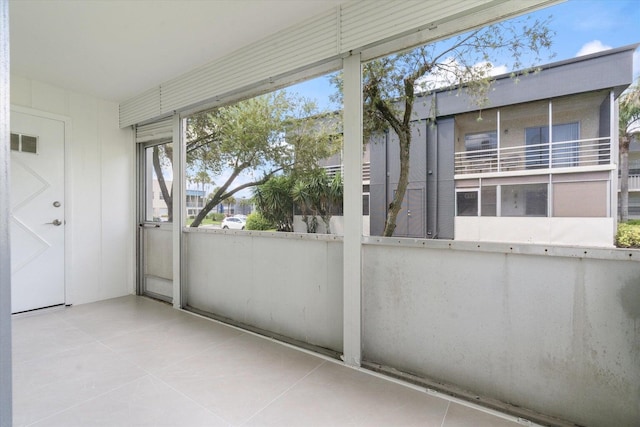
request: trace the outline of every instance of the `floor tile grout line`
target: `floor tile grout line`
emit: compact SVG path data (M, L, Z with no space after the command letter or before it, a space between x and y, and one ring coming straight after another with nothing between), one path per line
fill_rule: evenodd
M292 384L285 390L284 390L275 397L261 408L256 411L253 415L241 423L240 426L245 425L257 416L291 390L312 374L327 363L323 361L312 369L306 374L300 378Z
M415 390L446 401L450 403L455 403L505 420L521 424L524 422L531 427L544 427L526 419L501 412L466 400L445 394L429 388L421 386L376 372L359 366L354 366L347 364L340 360L285 342L231 325L219 321L184 309L179 310L200 318L236 329L265 340L270 341L297 351L311 355L332 363L390 382Z
M443 417L442 422L440 427L444 427L445 421L448 414L449 409L451 405L451 404L450 400L447 404L447 405L444 416Z
M425 387L416 385L399 379L390 377L361 367L350 366L339 360L287 343L230 325L218 321L186 310L178 310L194 317L201 318L236 330L242 333L230 338L224 342L242 337L245 334L256 336L264 340L272 342L290 348L299 352L306 353L322 360L331 362L389 382L392 382L423 393L448 401L447 410L447 415L452 403L456 403L469 408L500 418L510 421L531 426L539 426L539 425L519 417L517 417L500 412L469 401L447 395ZM121 360L132 363L129 359L119 354L113 349L104 343L103 340L115 337L97 337L90 333L84 330L79 328L65 318L63 309L41 314L53 316L76 328L90 337L93 343L99 343L115 353ZM148 375L160 381L165 384L173 390L186 397L225 422L232 424L222 417L173 387L173 386L137 364L133 363L143 374ZM246 423L253 419L263 411L309 375L326 363L323 362L276 397L242 424ZM57 413L63 412L117 389L122 386L119 386L110 391L107 391L101 394ZM164 320L154 325L160 324L165 324L176 321L181 321L177 316L175 319ZM136 329L117 336L124 336L130 333L139 332L141 329ZM63 350L63 352L80 348L84 345L80 345L75 347ZM144 309L144 307L131 307L137 310ZM56 414L52 414L42 419L46 419ZM210 346L206 346L209 350L215 343ZM138 378L144 378L144 375ZM169 306L167 309L172 310Z
M401 385L406 387L452 403L458 404L505 420L520 424L526 425L530 427L544 427L544 426L524 418L508 414L459 398L422 386L417 385L397 378L392 377L361 367L357 367L344 364L343 366L381 379Z
M176 360L158 369L160 371L168 369L191 359L214 348L230 342L232 340L237 339L243 335L239 334L225 339L220 342L213 342L208 345L202 349L190 354L189 354L178 360ZM122 358L128 361L145 372L159 379L153 371L148 370L148 368L144 366L140 365L129 357L122 354L116 349L112 348L108 344L100 342L105 346Z
M149 373L148 375L165 385L175 392L212 414L230 426L235 425L224 417L214 411L203 404L194 399L182 391L178 389L171 384L166 381L162 378L153 373Z
M76 408L90 402L102 397L108 394L118 390L128 385L141 380L150 375L146 373L139 377L121 384L111 389L90 398L74 404L66 408L48 415L44 417L25 425L25 427L29 427L46 420Z

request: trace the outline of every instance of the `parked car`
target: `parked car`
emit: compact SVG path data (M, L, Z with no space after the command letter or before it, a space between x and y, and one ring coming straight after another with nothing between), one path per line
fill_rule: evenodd
M228 218L224 218L221 224L221 228L224 229L234 229L245 230L246 220L236 217L226 217Z
M239 214L235 214L237 215L233 215L233 217L241 219L241 220L246 222L247 218L247 216L245 215Z

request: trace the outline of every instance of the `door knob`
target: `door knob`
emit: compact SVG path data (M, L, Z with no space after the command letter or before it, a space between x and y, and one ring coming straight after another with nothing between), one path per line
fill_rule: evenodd
M59 219L56 219L49 223L45 223L47 224L51 224L55 226L59 226L63 224L62 223Z

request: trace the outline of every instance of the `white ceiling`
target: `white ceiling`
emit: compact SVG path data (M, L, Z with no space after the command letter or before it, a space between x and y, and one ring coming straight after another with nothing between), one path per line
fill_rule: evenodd
M9 5L12 73L72 90L97 96L109 100L120 102L198 66L209 62L273 33L352 0L10 0Z

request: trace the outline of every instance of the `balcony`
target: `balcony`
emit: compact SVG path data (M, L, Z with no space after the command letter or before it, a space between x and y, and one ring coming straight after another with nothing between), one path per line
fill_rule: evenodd
M329 178L333 178L338 172L344 175L343 164L339 164L335 165L323 166ZM364 162L362 165L362 178L363 182L368 182L370 179L370 162Z
M455 175L495 173L502 173L518 171L574 167L585 167L610 164L611 158L610 137L583 139L540 144L535 144L514 146L455 152Z

